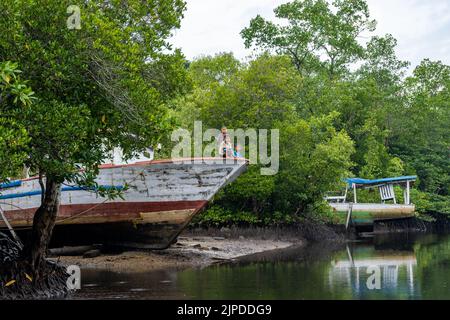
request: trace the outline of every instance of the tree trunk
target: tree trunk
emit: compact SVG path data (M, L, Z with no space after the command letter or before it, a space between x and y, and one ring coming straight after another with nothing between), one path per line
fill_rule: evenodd
M260 216L260 214L259 205L258 200L254 197L252 197L252 210L254 214L255 214L258 219L262 218Z
M33 227L30 241L26 246L24 251L25 257L29 262L35 274L35 278L39 276L39 272L45 261L47 250L49 244L59 208L61 192L61 183L56 181L50 177L46 177L46 182L45 193L41 205L35 213L33 221Z

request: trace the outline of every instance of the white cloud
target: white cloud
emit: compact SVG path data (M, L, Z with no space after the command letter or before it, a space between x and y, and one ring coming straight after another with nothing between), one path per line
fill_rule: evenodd
M176 31L172 42L177 47L181 47L185 55L190 59L202 55L208 55L220 52L234 52L235 56L242 59L251 54L251 50L246 50L240 35L241 30L247 26L252 18L259 14L268 19L274 18L273 9L279 5L289 1L285 0L244 0L240 1L232 0L187 0L187 10L183 19L181 29Z
M428 58L435 60L440 60L450 65L450 2L446 0L368 0L371 16L377 20L378 24L376 33L382 35L390 32L398 41L398 46L397 53L400 58L411 62L413 67L420 63L421 59Z
M236 57L243 59L251 54L251 51L245 49L239 33L244 27L248 26L250 19L259 14L270 20L274 18L273 9L283 3L290 2L286 0L187 0L187 8L181 29L176 31L172 41L176 47L180 47L189 59L199 56L232 51ZM378 21L377 34L391 33L398 41L398 54L401 59L411 61L413 66L417 65L423 58L429 58L433 60L441 60L445 63L450 64L450 0L367 0L369 5L372 17Z

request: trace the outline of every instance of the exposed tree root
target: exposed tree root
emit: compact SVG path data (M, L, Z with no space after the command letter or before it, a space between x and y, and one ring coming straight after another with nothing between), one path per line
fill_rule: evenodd
M57 264L47 261L40 271L40 277L37 281L33 278L33 274L30 266L27 262L20 259L21 248L6 235L0 233L0 299L8 300L21 299L56 299L66 297L70 292L67 287L66 283L68 275L65 268Z

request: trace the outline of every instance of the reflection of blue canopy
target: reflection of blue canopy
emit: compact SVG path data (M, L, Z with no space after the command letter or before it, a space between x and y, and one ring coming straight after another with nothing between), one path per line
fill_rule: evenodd
M409 181L413 181L417 179L417 176L400 176L402 177L384 178L380 179L376 179L370 180L372 179L353 178L349 178L345 179L349 186L351 188L353 184L364 186L376 185L390 183L399 183Z

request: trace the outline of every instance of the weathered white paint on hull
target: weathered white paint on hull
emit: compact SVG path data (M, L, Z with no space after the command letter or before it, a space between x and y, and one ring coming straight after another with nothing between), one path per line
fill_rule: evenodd
M232 164L184 164L180 162L160 162L113 167L100 169L100 174L96 180L99 185L116 186L129 185L129 189L125 193L125 200L117 199L113 202L142 202L177 201L209 201L220 188L233 179L235 179L246 166L245 160L237 160ZM79 191L66 191L61 194L61 205L92 204L103 203L105 199L98 196L95 192L78 190ZM24 197L0 200L2 209L7 212L22 209L37 208L40 203L40 195L35 195ZM1 197L19 193L26 193L40 190L38 179L34 178L22 182L20 187L2 190Z

